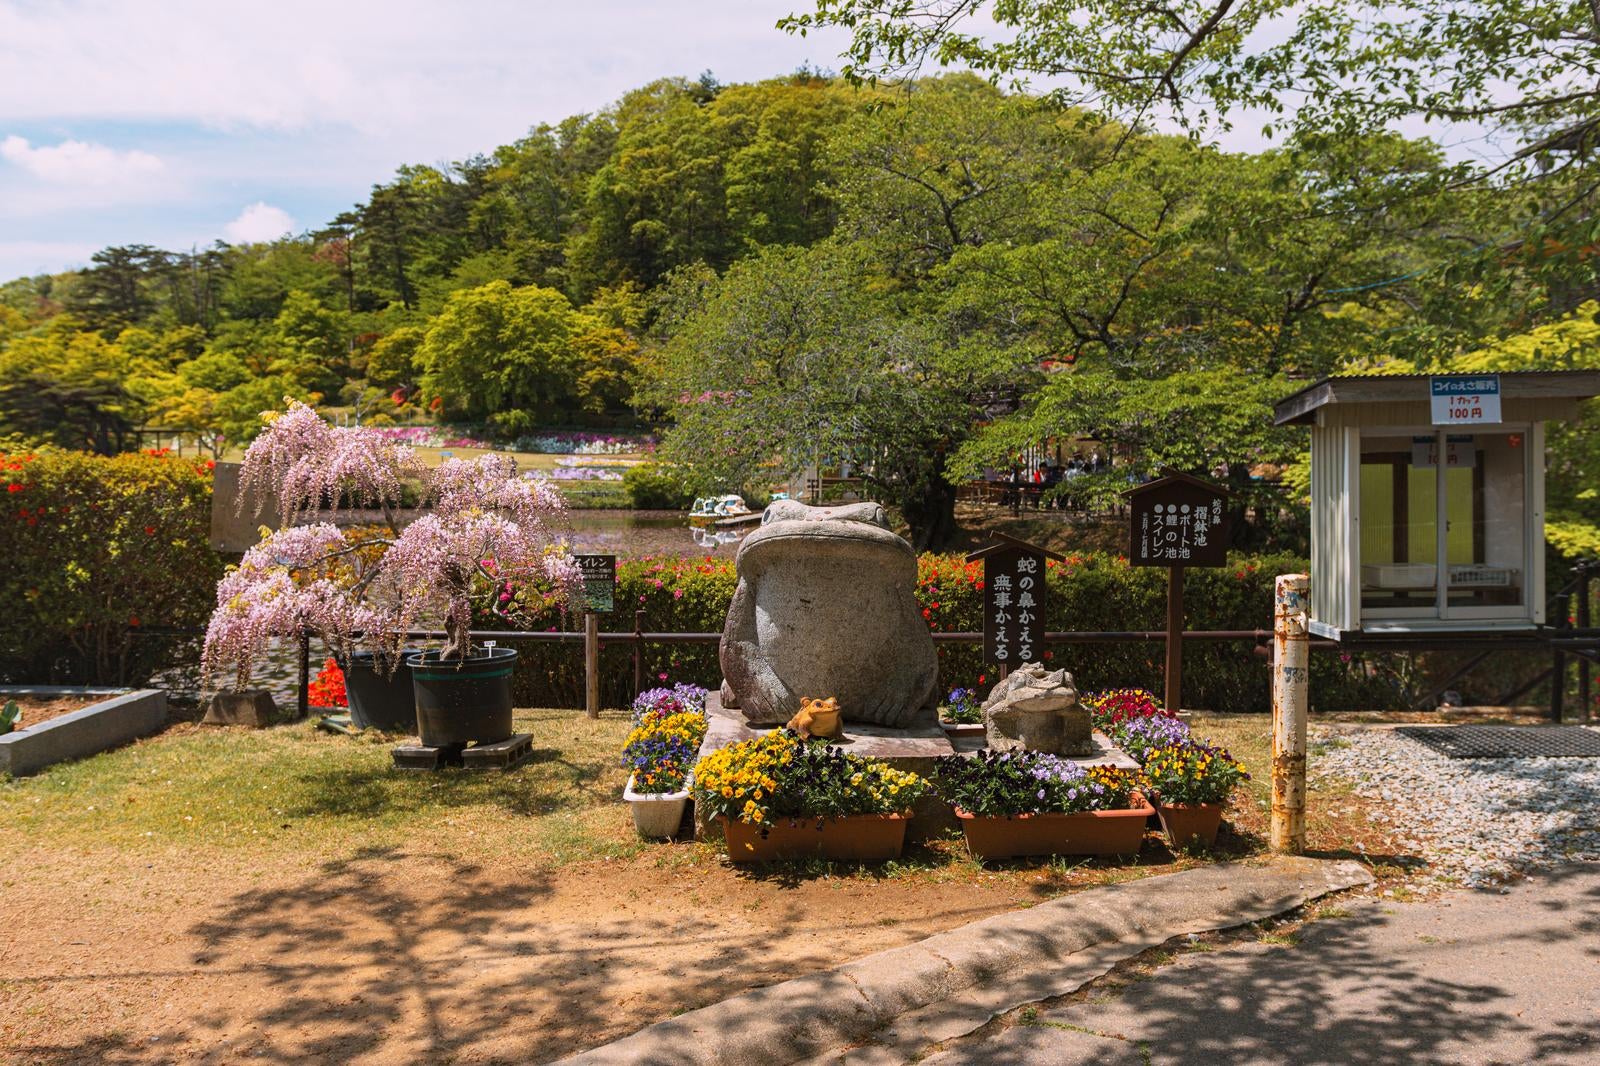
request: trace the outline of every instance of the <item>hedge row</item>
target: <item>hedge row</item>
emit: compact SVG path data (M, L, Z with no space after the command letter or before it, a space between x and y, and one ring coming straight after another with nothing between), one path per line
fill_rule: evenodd
M605 631L632 631L638 610L644 632L720 632L736 582L732 560L709 557L694 559L652 557L618 562L617 611L601 621ZM1115 631L1163 629L1165 622L1165 570L1129 567L1120 557L1085 553L1048 566L1049 599L1044 626L1049 631ZM1291 556L1236 556L1227 568L1189 571L1186 578L1186 626L1197 630L1270 629L1274 578L1280 573L1305 572L1305 561ZM1187 706L1233 711L1264 711L1270 707L1268 660L1255 654L1250 642L1192 643L1185 648L1184 695ZM1161 643L1058 645L1045 651L1050 666L1067 666L1083 691L1134 685L1160 691L1164 661ZM982 566L955 556L924 555L919 562L917 598L933 631L974 632L981 630ZM1319 655L1312 658L1312 699L1315 710L1370 709L1398 706L1403 693L1390 674L1370 667L1358 657ZM574 644L521 644L516 697L522 706L578 706L582 700L581 653ZM715 645L651 645L644 650L645 684L683 681L714 687L720 679ZM942 686L986 687L994 682L975 645L939 644ZM623 706L633 697L632 645L620 644L602 649L603 703ZM544 608L532 616L528 629L577 629L572 620ZM504 625L486 617L478 622L487 629Z
M108 684L141 684L161 667L198 658L196 641L149 637L144 627L203 627L210 613L223 560L210 548L211 464L175 458L161 452L102 457L75 451L43 450L25 453L0 453L0 641L0 677L8 681Z

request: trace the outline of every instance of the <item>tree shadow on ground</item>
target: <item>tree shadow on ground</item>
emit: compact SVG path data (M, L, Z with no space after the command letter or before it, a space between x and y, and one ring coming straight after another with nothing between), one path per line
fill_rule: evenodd
M91 1023L16 1052L39 1064L187 1062L343 1063L371 1055L386 1061L549 1061L727 996L846 961L861 933L886 925L884 911L836 907L821 921L814 893L767 897L759 913L723 900L663 913L649 906L623 912L625 877L595 884L592 899L538 872L521 878L448 855L372 847L286 883L237 892L184 932L189 953L178 967L104 967L105 972L40 976L29 980L169 984L180 988L174 1022L135 1036ZM958 925L992 911L954 895L936 908L939 923Z
M599 784L610 767L571 761L557 749L535 748L524 762L509 770L447 768L433 771L399 770L383 764L359 767L312 765L296 774L295 800L285 802L284 815L291 817L391 818L395 815L442 808L478 807L489 803L513 815L530 816L615 802L614 788Z
M1567 868L1540 877L1572 889L1527 909L1548 912L1503 923L1491 920L1502 897L1497 893L1473 894L1453 907L1477 907L1457 919L1420 903L1401 913L1372 900L1353 906L1344 917L1311 923L1292 946L1252 944L1217 952L1188 954L1122 993L1052 1009L992 1042L975 1042L957 1053L936 1058L940 1066L1022 1060L1006 1056L1036 1052L1057 1033L1099 1036L1097 1041L1076 1040L1073 1052L1051 1059L1058 1063L1142 1061L1162 1066L1209 1066L1214 1063L1379 1064L1452 1064L1464 1061L1577 1061L1576 1052L1591 1062L1599 1036L1587 1008L1580 1019L1535 1012L1550 976L1537 961L1509 962L1540 945L1569 944L1568 951L1594 955L1592 936L1600 927L1600 866ZM1454 939L1442 940L1417 931L1439 915Z

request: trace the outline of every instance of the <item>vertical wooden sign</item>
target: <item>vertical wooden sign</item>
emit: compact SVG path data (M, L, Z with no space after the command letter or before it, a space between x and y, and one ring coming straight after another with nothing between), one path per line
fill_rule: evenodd
M616 555L575 555L574 559L580 571L583 587L585 683L585 709L588 717L597 718L599 714L600 691L599 668L600 643L599 638L598 614L615 610Z
M984 636L984 662L1008 672L1010 668L1041 660L1048 596L1046 577L1046 560L1063 558L1045 549L1002 534L993 534L996 542L967 556L968 561L982 560L984 568L983 632Z

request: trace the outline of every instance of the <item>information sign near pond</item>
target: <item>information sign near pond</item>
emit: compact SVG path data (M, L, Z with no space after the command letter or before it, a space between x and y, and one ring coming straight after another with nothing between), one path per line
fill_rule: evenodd
M1130 565L1168 568L1165 685L1165 706L1170 712L1180 710L1183 613L1183 571L1188 566L1217 567L1225 565L1230 532L1229 504L1233 494L1217 484L1167 468L1163 477L1124 492L1130 507L1130 539L1128 555Z
M1046 549L1000 533L992 533L996 543L967 555L967 561L982 561L984 568L984 662L1006 670L1026 663L1041 661L1048 593L1045 577L1047 559L1061 561L1063 557Z
M600 651L598 614L612 612L615 608L616 570L616 556L611 554L590 554L573 556L582 578L585 646L585 706L588 717L597 718L599 714L599 660Z
M577 555L573 557L582 575L583 591L583 610L587 612L609 613L615 610L616 571L617 556L609 554L603 555Z

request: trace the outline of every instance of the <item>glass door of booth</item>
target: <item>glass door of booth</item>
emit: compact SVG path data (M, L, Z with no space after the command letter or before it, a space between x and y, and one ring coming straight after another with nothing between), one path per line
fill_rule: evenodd
M1449 564L1441 587L1442 615L1445 619L1529 618L1528 591L1532 568L1527 491L1532 471L1527 427L1449 437L1458 441L1469 476L1447 477L1444 505L1445 537L1448 543Z
M1527 619L1530 564L1529 510L1526 493L1532 471L1527 426L1466 434L1395 429L1362 431L1359 470L1359 576L1362 619L1400 627L1416 622L1480 619Z

